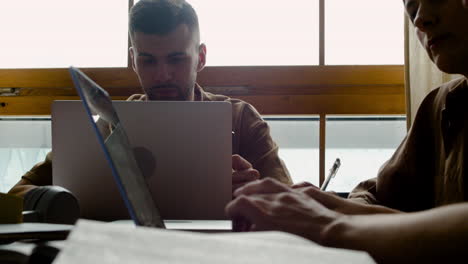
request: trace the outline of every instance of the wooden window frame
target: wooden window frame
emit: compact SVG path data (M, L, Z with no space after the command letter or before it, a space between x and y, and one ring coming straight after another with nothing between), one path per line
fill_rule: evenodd
M302 66L208 67L199 74L198 81L207 91L223 94L242 99L252 104L263 114L295 115L302 114L349 114L353 115L370 114L390 115L397 114L405 114L404 71L404 66ZM19 93L15 96L0 96L0 115L49 115L51 101L62 99L78 99L67 69L9 69L0 71L0 87L18 89ZM104 88L116 99L123 99L134 93L141 93L138 80L130 66L129 68L88 68L82 70Z

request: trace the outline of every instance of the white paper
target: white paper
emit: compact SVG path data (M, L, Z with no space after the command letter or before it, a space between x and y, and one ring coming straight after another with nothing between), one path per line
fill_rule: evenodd
M140 227L135 227L84 220L80 220L68 238L66 243L54 263L78 264L87 263L167 263L171 264L186 263L226 264L249 263L262 264L287 263L375 263L371 257L364 252L322 247L301 237L281 232L224 233L214 234L207 234Z

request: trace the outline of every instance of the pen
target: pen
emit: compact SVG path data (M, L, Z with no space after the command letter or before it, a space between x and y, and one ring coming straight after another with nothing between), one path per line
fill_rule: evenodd
M337 171L341 164L340 160L341 159L337 158L334 163L331 169L330 170L328 175L321 187L320 189L323 191L325 191L331 179L332 178L336 175Z

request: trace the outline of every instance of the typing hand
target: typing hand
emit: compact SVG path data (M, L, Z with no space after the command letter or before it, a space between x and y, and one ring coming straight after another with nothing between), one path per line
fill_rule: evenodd
M318 189L320 189L311 183L307 182L303 181L305 182L296 183L291 186L294 189L298 189L308 187L314 187Z
M268 206L275 207L272 205L263 201L267 197L270 199L279 199L276 210L283 210L282 208L288 206L289 202L298 202L304 200L312 200L317 203L322 207L329 209L337 213L348 214L377 213L374 207L364 205L339 197L335 194L322 191L317 187L309 183L302 183L296 184L290 187L277 181L270 179L263 179L265 180L255 182L248 184L243 187L238 189L234 193L234 197L240 197L226 207L227 214L233 218L234 231L247 231L260 229L255 224L250 222L252 220L247 216L238 213L238 209L240 213L243 208L248 207L260 210L271 210L268 208L263 208L260 206L268 204ZM278 193L285 197L291 196L296 197L303 197L300 199L295 199L287 200L288 198L281 199L277 197ZM291 195L286 195L287 192Z
M313 199L322 205L329 209L340 213L349 215L364 214L392 213L398 213L399 211L386 207L378 205L370 205L364 204L347 199L339 197L336 193L327 191L327 193L312 185L308 187L299 188L295 189Z
M257 170L253 169L252 165L246 160L240 156L236 154L237 155L232 155L232 193L236 192L234 191L250 182L254 181L260 178L260 174Z
M288 186L284 184L280 184L275 180L267 178L267 179L261 181L262 184L258 184L258 181L249 183L239 188L233 192L233 197L244 197L249 195L262 194L269 194L273 193L286 192L292 190ZM244 216L230 213L228 209L229 205L226 208L227 215L232 217L233 223L233 231L238 232L250 231L254 229L250 221Z
M227 215L233 219L234 223L234 227L239 227L236 223L237 219L242 219L243 223L249 223L249 226L241 225L246 230L252 231L273 230L279 230L296 234L320 243L320 235L324 229L341 215L325 207L301 191L293 189L282 183L270 179L267 179L251 183L240 189L235 193L238 197L227 205L226 210Z

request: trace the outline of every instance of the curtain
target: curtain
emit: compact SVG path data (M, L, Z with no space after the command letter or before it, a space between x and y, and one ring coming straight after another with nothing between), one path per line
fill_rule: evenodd
M420 43L415 33L415 28L405 15L405 83L406 91L407 113L407 124L409 129L419 106L426 95L431 91L443 83L459 77L459 75L452 75L441 72L432 62L423 47Z

